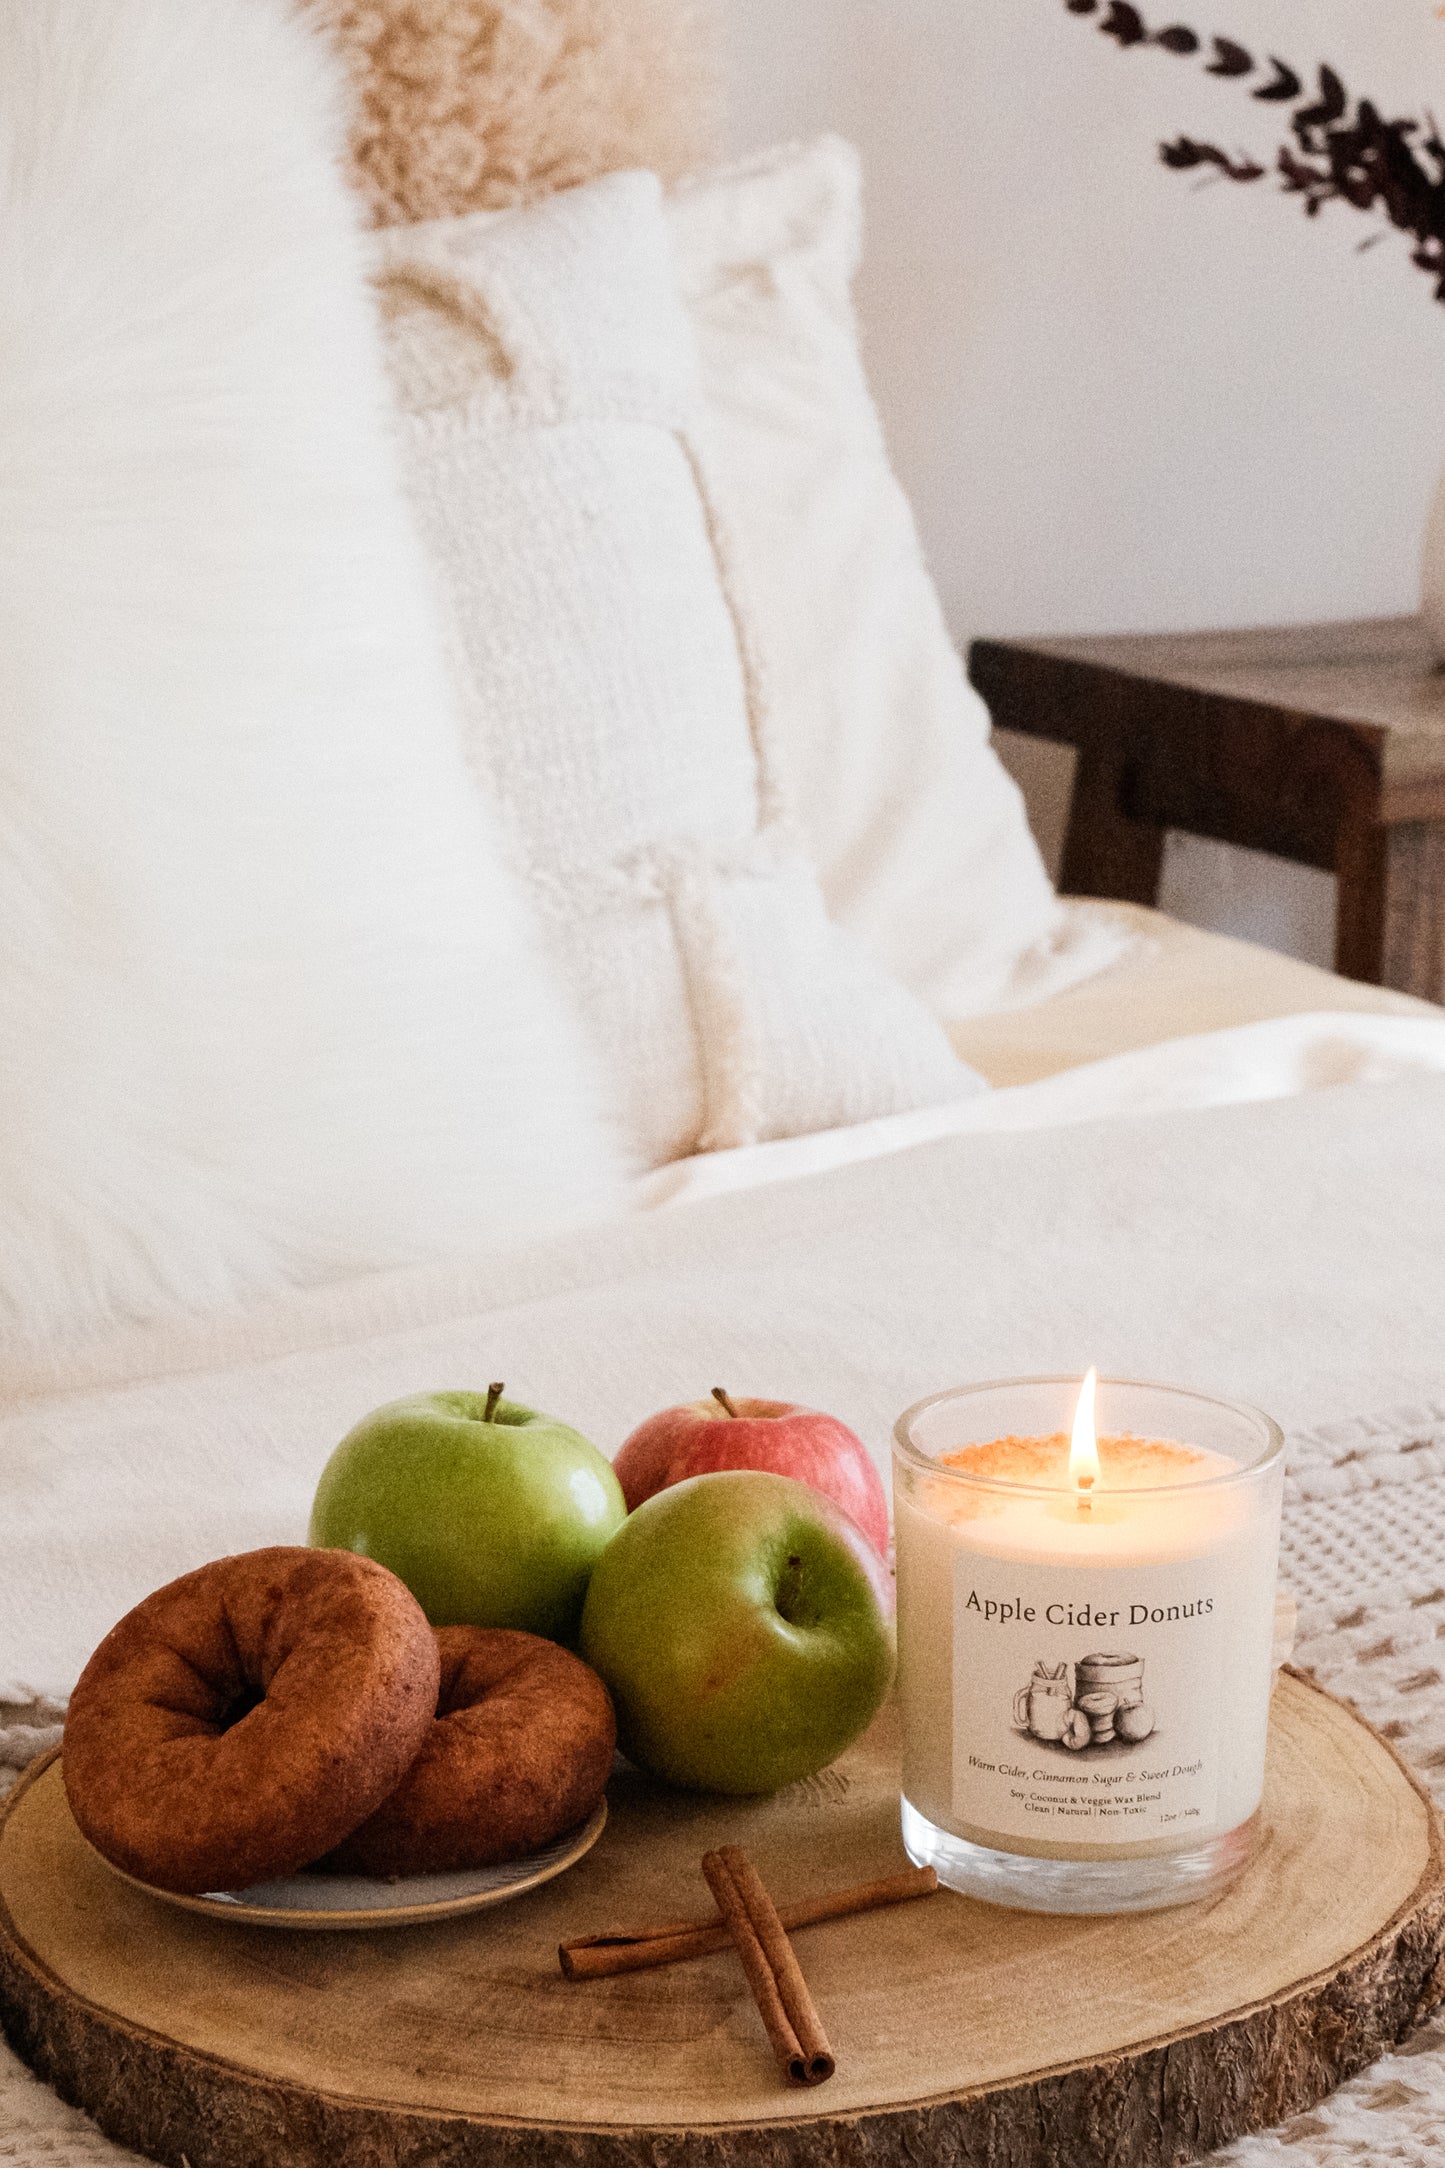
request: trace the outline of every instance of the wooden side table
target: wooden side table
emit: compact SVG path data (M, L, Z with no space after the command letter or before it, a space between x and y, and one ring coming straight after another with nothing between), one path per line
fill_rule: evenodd
M968 671L998 727L1076 747L1078 767L1060 885L1067 892L1153 904L1157 897L1165 832L1171 828L1269 852L1337 875L1336 969L1351 977L1445 1002L1445 683L1417 618L1209 634L974 642Z

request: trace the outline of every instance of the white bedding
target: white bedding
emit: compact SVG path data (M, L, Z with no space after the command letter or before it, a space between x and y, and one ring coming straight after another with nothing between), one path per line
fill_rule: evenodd
M643 1179L637 1194L643 1209L680 1204L875 1158L940 1138L1042 1129L1135 1114L1283 1099L1346 1083L1377 1082L1445 1072L1445 1011L1397 1016L1342 1011L1287 1016L1178 1039L1082 1065L1031 1083L842 1129L678 1161Z
M1311 1621L1308 1647L1426 1769L1445 1769L1445 1701L1423 1690L1416 1644L1445 1630L1438 1600L1445 1539L1445 1080L1445 1019L1349 1017L1225 1031L977 1102L975 1133L919 1139L845 1137L814 1149L855 1160L797 1180L798 1156L734 1154L733 1194L700 1198L696 1168L673 1187L694 1208L642 1211L610 1227L444 1272L398 1276L290 1298L220 1325L125 1334L79 1358L43 1351L0 1372L0 1702L28 1703L30 1736L45 1738L37 1695L63 1696L91 1645L120 1612L163 1579L223 1550L303 1538L311 1491L328 1449L363 1409L401 1392L506 1374L517 1396L558 1410L611 1450L644 1413L721 1381L836 1409L886 1465L891 1419L924 1391L968 1377L1100 1366L1235 1394L1267 1406L1295 1435L1285 1561ZM1231 2151L1238 2164L1331 2168L1359 2157L1429 2160L1445 2064L1428 2039L1287 2132ZM111 2168L127 2158L32 2082L0 2046L0 2155L32 2168ZM1363 1620L1372 1627L1357 1663L1397 1650L1399 1679L1359 1670L1343 1640ZM25 1749L0 1707L0 1762ZM1250 1094L1271 1104L1189 1105ZM1127 1091L1137 1111L1104 1118Z
M610 1452L645 1413L719 1382L829 1408L854 1424L886 1470L891 1419L922 1393L963 1378L1099 1366L1252 1397L1296 1425L1369 1410L1444 1387L1445 1076L1340 1085L1271 1104L1154 1112L1012 1134L954 1135L794 1181L775 1181L436 1273L399 1275L290 1299L216 1326L128 1333L79 1360L48 1355L0 1375L12 1411L0 1419L0 1700L64 1693L100 1632L148 1589L205 1558L262 1543L303 1539L312 1488L331 1446L369 1406L407 1392L505 1376L516 1396L564 1415ZM1438 1068L1445 1068L1445 1022L1432 1029Z

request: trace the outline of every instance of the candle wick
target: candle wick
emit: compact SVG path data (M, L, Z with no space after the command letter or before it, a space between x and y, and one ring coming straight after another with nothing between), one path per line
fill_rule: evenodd
M1081 1513L1087 1513L1091 1511L1092 1504L1091 1491L1095 1478L1091 1475L1078 1477L1078 1505Z

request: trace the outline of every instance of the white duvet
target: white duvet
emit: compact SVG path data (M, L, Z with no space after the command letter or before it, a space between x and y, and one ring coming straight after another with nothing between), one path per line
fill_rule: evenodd
M886 1466L892 1418L926 1391L967 1378L1099 1366L1232 1394L1266 1406L1296 1435L1285 1556L1305 1602L1363 1623L1376 1599L1416 1633L1430 1633L1445 1544L1445 1243L1445 1017L1302 1016L1169 1043L925 1116L694 1163L650 1184L644 1208L604 1228L452 1268L309 1292L209 1325L126 1333L78 1358L43 1350L0 1371L0 1701L31 1705L7 1736L0 1706L0 1764L47 1740L45 1695L63 1696L92 1645L122 1611L162 1580L223 1551L304 1538L310 1494L330 1446L365 1408L401 1393L506 1374L518 1396L564 1413L610 1450L643 1415L720 1380L837 1410ZM32 2168L109 2168L130 2159L37 2086L0 2046L0 2150ZM1414 1643L1401 1636L1403 1713L1425 1709ZM1298 2158L1320 2168L1337 2158L1319 2116ZM1375 2101L1365 2078L1337 2106L1355 2119ZM1427 1724L1410 1748L1427 1767L1444 1751ZM1406 2066L1417 2089L1441 2083L1434 2058ZM1262 2139L1228 2157L1274 2160L1278 2139Z
M1173 1040L1070 1069L1042 1080L836 1130L682 1160L651 1174L639 1185L638 1202L644 1209L680 1204L875 1158L940 1138L1042 1129L1127 1115L1283 1099L1333 1086L1445 1073L1445 1010L1436 1016L1334 1012L1294 1015Z
M1357 1413L1445 1387L1445 1019L1344 1015L1248 1026L1127 1055L930 1115L693 1162L648 1185L652 1206L605 1226L432 1272L384 1276L300 1294L207 1324L128 1331L69 1356L47 1348L0 1371L0 1701L64 1693L99 1634L146 1591L209 1556L270 1542L304 1540L311 1491L331 1446L367 1408L403 1393L505 1375L518 1397L564 1414L611 1452L642 1416L719 1382L830 1408L855 1425L886 1470L891 1419L922 1393L966 1377L1100 1366L1255 1398L1289 1423Z

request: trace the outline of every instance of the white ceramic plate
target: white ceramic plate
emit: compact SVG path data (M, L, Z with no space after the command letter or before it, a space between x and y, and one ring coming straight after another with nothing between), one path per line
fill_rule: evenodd
M605 1826L608 1811L604 1798L587 1821L544 1850L514 1862L476 1870L386 1880L309 1872L235 1891L216 1891L195 1897L162 1890L112 1868L123 1879L162 1902L214 1918L281 1929L330 1930L392 1927L457 1917L500 1904L567 1871L595 1845Z

